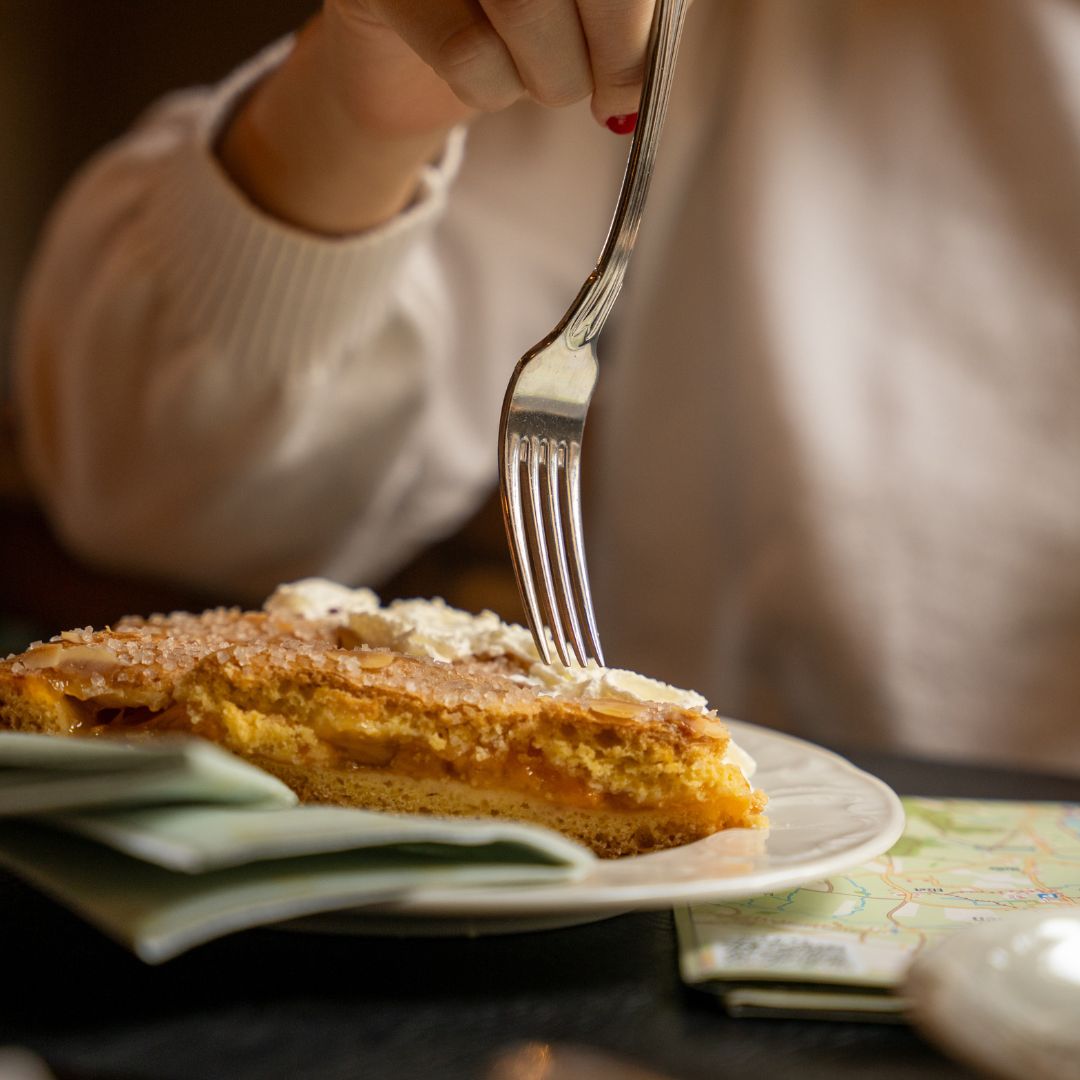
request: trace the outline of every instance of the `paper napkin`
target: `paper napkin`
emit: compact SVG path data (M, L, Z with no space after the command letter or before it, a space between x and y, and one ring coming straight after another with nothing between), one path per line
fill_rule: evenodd
M284 806L295 805L298 798L279 780L203 740L178 737L135 740L66 738L49 735L0 732L0 817L27 816L79 808L124 806L151 803L266 803Z
M270 776L197 739L109 742L0 733L0 863L86 918L149 962L160 962L204 941L244 928L405 897L420 887L536 886L583 876L595 859L588 850L547 829L513 823L435 819L320 806L297 806L292 792Z

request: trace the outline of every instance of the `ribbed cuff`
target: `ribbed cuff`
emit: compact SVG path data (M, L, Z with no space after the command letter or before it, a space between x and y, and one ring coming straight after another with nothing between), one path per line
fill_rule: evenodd
M148 209L145 239L162 263L161 270L172 291L176 311L185 313L185 324L201 337L211 336L239 366L250 360L264 373L268 364L298 364L371 338L387 315L391 297L407 255L440 217L463 152L464 130L452 132L441 160L423 171L417 196L408 209L383 226L352 237L330 238L306 232L270 217L248 201L223 170L212 149L219 128L251 86L286 56L291 40L275 44L217 88L203 104L200 115L162 167L161 183Z

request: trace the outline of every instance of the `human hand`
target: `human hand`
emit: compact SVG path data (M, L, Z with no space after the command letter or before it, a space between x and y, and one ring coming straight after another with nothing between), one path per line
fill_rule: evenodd
M565 106L590 97L595 119L620 131L628 128L625 118L637 112L654 0L326 0L320 30L328 75L347 113L364 131L386 137L410 137L450 127L478 112L502 110L526 95L545 106Z
M421 169L437 155L449 129L479 112L502 110L526 95L547 106L563 106L591 97L594 117L620 133L631 131L641 94L644 63L655 0L324 0L324 10L302 31L288 60L257 87L222 134L217 153L235 182L263 211L302 228L333 235L362 231L397 215L412 199Z

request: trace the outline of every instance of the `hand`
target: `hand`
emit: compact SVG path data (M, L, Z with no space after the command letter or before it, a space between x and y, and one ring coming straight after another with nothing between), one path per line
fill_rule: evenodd
M366 129L397 136L447 128L478 111L498 111L527 95L545 106L561 107L592 97L592 112L600 123L637 112L654 0L326 0L322 42L332 76L348 112Z
M527 95L546 106L565 106L591 96L593 114L601 124L637 111L654 0L325 0L324 11L305 28L288 60L256 89L222 136L218 154L235 181L264 211L303 228L333 235L371 228L400 212L413 197L420 169L436 156L450 128L482 111L498 111Z

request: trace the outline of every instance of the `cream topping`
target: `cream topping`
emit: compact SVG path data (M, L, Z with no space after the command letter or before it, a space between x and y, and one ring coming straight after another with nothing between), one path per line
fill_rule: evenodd
M522 680L555 697L600 698L667 703L702 712L709 711L703 696L630 671L602 667L593 662L585 667L567 667L560 663L544 664L540 659L530 632L520 625L504 623L494 612L484 611L477 615L451 607L442 598L398 600L382 607L376 594L368 588L350 589L322 579L307 579L279 587L266 603L264 610L332 621L349 628L365 646L389 648L413 657L448 662L475 657L514 656L530 666Z
M471 657L515 656L526 663L538 662L539 658L529 631L520 626L504 623L494 612L486 611L476 615L451 607L442 598L397 600L383 607L376 593L366 588L351 589L322 579L312 578L280 586L264 605L265 610L315 619L326 619L349 628L361 642L372 647L385 647L418 658L450 662Z
M549 665L539 661L530 666L528 674L529 682L552 696L567 698L614 698L618 700L656 702L675 705L701 712L708 712L707 700L696 692L684 690L628 670L602 667L593 661L584 667L567 667L557 661Z
M530 632L522 626L503 622L494 612L486 611L476 615L452 607L440 598L397 600L383 607L377 595L368 588L351 589L323 579L311 578L278 587L263 607L269 612L330 621L349 628L362 644L372 647L383 647L418 658L447 662L475 657L513 656L530 666L514 679L557 698L610 699L671 704L709 714L708 703L703 696L627 670L601 667L594 662L585 667L567 667L558 662L547 664L541 661ZM749 779L754 769L754 761L731 740L724 759L738 766Z

